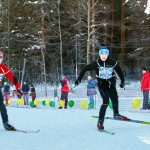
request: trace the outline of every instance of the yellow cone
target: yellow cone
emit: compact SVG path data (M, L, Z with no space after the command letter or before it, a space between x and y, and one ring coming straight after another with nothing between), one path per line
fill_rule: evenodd
M12 100L10 98L8 101L9 106L11 103L12 105Z
M17 102L17 104L21 104L21 99L18 99Z
M65 103L62 99L61 101L60 99L59 104L62 108L63 107Z
M45 103L48 107L51 100L50 99L46 99L45 102Z
M3 103L6 105L6 103L4 99Z
M84 108L83 109L87 107L87 102L86 101L82 101L80 105L82 107L80 108Z
M24 99L20 99L20 104L24 104Z
M132 101L132 106L134 109L140 106L140 100L136 98Z
M34 100L34 105L38 106L37 105L39 104L39 100L37 99Z

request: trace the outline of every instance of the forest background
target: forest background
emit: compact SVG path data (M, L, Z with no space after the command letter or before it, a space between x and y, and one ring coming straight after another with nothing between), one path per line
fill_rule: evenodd
M4 64L9 67L14 74L18 77L19 81L26 81L30 84L46 84L44 83L52 84L52 81L59 83L62 74L66 74L70 81L74 81L82 67L94 60L98 59L98 51L101 46L105 46L109 48L110 52L110 56L117 60L122 68L126 77L132 79L141 79L141 68L145 67L150 68L150 14L145 12L148 4L148 0L29 0L0 0L0 49L4 54ZM25 72L23 77L23 65L25 68Z

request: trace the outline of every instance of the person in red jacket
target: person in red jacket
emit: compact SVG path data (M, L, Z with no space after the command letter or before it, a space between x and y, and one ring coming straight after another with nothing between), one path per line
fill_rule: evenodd
M3 64L2 65L3 58L3 54L0 50L0 84L1 82L3 77L5 76L11 81L13 85L15 85L18 97L19 98L21 98L22 95L20 85L17 79L7 67ZM6 130L16 130L13 126L9 124L8 119L7 111L3 102L3 99L2 92L0 89L0 110L2 119L3 125Z
M65 75L62 75L61 88L61 100L64 100L65 102L65 107L63 108L67 109L68 101L68 91L69 93L68 81ZM62 109L61 105L59 108L60 109Z
M143 108L141 109L150 109L150 105L148 104L149 94L150 86L150 82L149 71L145 68L143 68L143 72L142 70L143 74L143 76L141 82L141 90L143 93Z

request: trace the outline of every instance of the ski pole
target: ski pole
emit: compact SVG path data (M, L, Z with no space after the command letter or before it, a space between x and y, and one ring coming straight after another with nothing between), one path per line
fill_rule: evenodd
M117 78L120 82L121 85L121 81L118 75L114 69L114 72ZM125 88L124 89L125 91Z

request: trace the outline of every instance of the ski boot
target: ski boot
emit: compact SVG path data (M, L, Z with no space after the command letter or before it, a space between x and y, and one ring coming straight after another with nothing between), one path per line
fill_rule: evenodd
M15 131L16 129L11 125L7 122L5 123L3 123L4 128L7 130L11 131Z
M97 126L98 130L104 130L103 121L104 120L98 120Z
M114 114L114 118L120 120L126 120L129 119L125 116L123 116L119 114Z

